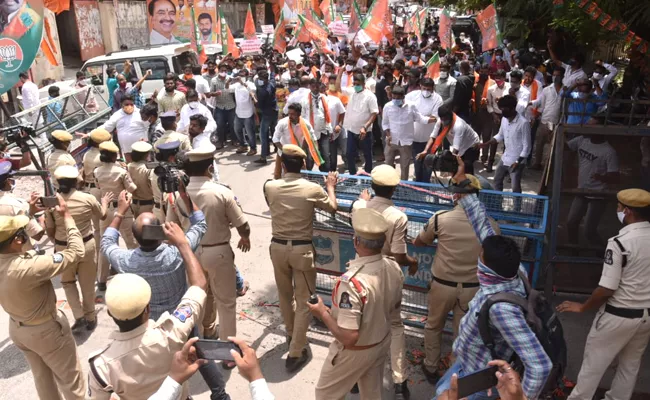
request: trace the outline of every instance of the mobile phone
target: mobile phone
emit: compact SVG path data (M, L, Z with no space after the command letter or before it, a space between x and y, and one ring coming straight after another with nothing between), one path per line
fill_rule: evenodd
M162 225L144 225L142 228L142 238L145 240L166 240L167 238L163 229Z
M194 345L196 349L197 356L202 359L212 360L235 361L229 350L236 350L242 357L243 354L239 346L232 342L228 341L213 340L203 339L199 339Z
M492 366L463 377L458 378L458 398L464 398L474 393L492 388L497 385L498 381L496 374L498 370L498 366Z
M57 197L55 196L42 196L41 198L40 196L40 201L43 207L48 208L54 207L59 205L59 201Z

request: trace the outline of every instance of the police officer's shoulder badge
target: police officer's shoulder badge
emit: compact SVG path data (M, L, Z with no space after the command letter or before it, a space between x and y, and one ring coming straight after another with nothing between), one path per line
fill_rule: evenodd
M613 265L613 253L611 249L607 249L604 258L604 263L609 265Z
M183 323L189 318L192 316L192 310L190 306L181 306L183 307L179 307L174 311L173 316L175 317Z
M64 259L63 255L59 253L54 253L52 256L54 264L55 263L61 263Z
M350 301L350 297L349 293L345 292L344 291L341 295L339 304L339 308L342 309L351 309L352 305Z

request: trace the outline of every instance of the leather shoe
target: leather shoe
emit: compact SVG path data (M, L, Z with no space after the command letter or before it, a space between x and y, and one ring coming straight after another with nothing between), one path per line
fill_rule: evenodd
M267 164L267 160L266 157L263 157L259 159L252 162L259 164L263 164L265 165Z
M405 381L400 384L395 384L394 389L395 387L395 399L398 400L409 400L410 398L410 392L407 385L407 381Z
M424 363L421 364L423 374L429 383L435 385L439 381L441 377L437 372L437 371L432 372L426 367Z
M86 321L86 329L90 331L94 330L97 326L97 317L95 317L95 319L91 321Z
M309 352L307 348L304 348L300 357L287 357L285 365L287 372L292 373L298 370L306 364L309 360Z
M75 331L87 326L87 323L86 319L82 317L75 320L75 323L71 326L71 330Z

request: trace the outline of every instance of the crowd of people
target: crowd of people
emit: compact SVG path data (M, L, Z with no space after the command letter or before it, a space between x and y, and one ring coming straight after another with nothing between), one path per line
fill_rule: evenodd
M47 106L46 119L58 124L48 137L53 147L46 164L58 193L56 207L46 208L36 193L27 202L11 195L15 182L10 171L29 164L27 148L19 164L0 161L0 303L10 316L10 337L30 362L39 398L109 399L113 393L124 399L187 399L189 377L199 370L214 399L229 399L218 364L198 358L195 338L232 340L242 350L220 364L223 369L237 368L249 382L252 399L272 399L254 352L237 336L236 303L250 287L235 264L235 248L245 254L251 247L251 227L225 177L219 174L216 153L230 149L264 166L275 151L274 177L262 187L271 215L272 239L269 250L288 347L285 369L292 374L311 361L307 331L313 315L322 321L334 337L314 391L317 399L341 399L350 391L359 391L362 399L381 399L384 361L390 359L395 399L409 399L405 334L400 310L405 268L414 275L419 262L407 252L407 217L390 199L402 180L429 181L433 172L426 155L449 151L459 166L452 179L453 209L436 213L412 242L416 247L437 244L424 331L425 357L420 367L435 397L455 399L460 378L494 365L499 384L469 398L534 399L544 395L554 364L519 306L501 302L490 308L488 326L496 338L492 347L482 341L479 311L495 292L528 297L518 244L501 233L476 194L486 186L476 173L494 173L494 188L501 191L508 175L514 192L520 192L524 168L541 169L546 166L545 150L558 123L589 124L602 108L617 68L599 60L588 78L579 53L563 64L548 42L549 64L535 47L519 51L509 46L482 53L462 34L448 52L440 46L435 18L420 37L397 30L395 45L371 47L330 36L328 54L302 42L302 60L286 59L283 55L209 58L204 66L186 65L182 75L168 74L149 100L140 89L150 70L139 79L127 61L121 74L109 67L107 83L112 116L98 128L82 135L88 147L80 167L69 151L73 135L53 117L62 113L56 102ZM585 360L571 399L590 399L609 363L619 355L618 371L610 392L612 398L629 399L649 336L650 295L636 288L646 277L648 250L642 244L650 238L650 192L632 188L618 193L618 218L625 228L607 244L602 281L587 303L562 303L559 312L580 312L601 307L586 345ZM356 175L361 155L364 172L371 176L373 195L364 190L350 211L356 257L333 287L331 308L312 296L317 283L312 235L315 209L336 213L337 171ZM567 143L580 156L578 188L600 190L619 179L616 151L602 138L579 136ZM88 357L88 378L83 376L73 334L97 329L96 295L101 294L116 328L111 342ZM599 241L595 228L602 213L602 198L576 197L569 217L573 238L583 216L590 240ZM58 274L74 319L72 326L58 309L51 279ZM442 333L449 311L453 311L453 353L441 354ZM314 168L327 173L323 186L303 179L300 171ZM45 234L55 245L53 254L45 254L33 245ZM437 51L440 58L439 75L430 77L425 64ZM589 350L605 344L618 331L617 344L605 353ZM520 378L511 361L517 358L523 367ZM569 103L564 113L564 98L595 100ZM21 76L25 90L32 90L27 75ZM239 238L236 246L231 246L233 226ZM54 100L59 91L52 85L49 95Z

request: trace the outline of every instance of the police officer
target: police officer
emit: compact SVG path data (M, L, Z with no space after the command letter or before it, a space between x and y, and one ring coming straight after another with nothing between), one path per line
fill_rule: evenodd
M316 273L314 262L314 248L312 243L313 219L316 208L335 213L337 206L335 192L337 174L332 172L326 177L327 193L319 185L301 178L300 171L304 166L307 155L299 146L290 144L280 145L282 152L280 157L282 165L286 172L283 178L267 181L264 186L264 193L271 213L272 233L272 242L270 246L270 254L279 295L280 307L288 335L289 351L285 366L288 372L295 372L308 361L309 355L306 333L310 322L310 315L306 303L315 289Z
M411 276L417 272L418 264L417 260L407 254L407 244L406 240L408 219L404 213L395 207L391 199L400 180L400 176L394 168L387 165L381 165L374 168L371 172L372 186L375 196L371 199L367 189L362 192L359 199L353 203L353 211L365 207L373 209L381 213L389 225L386 235L386 239L382 251L383 255L392 256L399 265L408 266L408 271ZM405 339L403 323L401 319L392 320L391 366L393 373L394 388L396 399L407 399L411 397L407 384Z
M176 122L176 111L169 111L162 114L160 118L161 124L165 131L163 135L154 143L154 147L158 147L160 144L176 141L180 141L180 150L184 151L188 151L192 149L191 142L189 136L182 133L176 132L177 125Z
M61 283L76 322L70 328L75 331L84 327L92 331L97 325L95 309L95 280L97 272L96 254L92 223L93 219L105 219L108 206L114 196L110 191L103 196L101 205L93 195L75 190L79 172L75 166L61 166L55 170L54 175L59 187L59 191L64 199L84 242L85 254L77 263L64 271L61 277ZM68 246L65 222L55 211L50 209L45 212L45 222L48 235L55 243L55 251L62 251ZM83 299L83 303L79 296L79 288ZM77 278L80 283L77 287Z
M189 287L178 306L172 314L165 312L157 321L149 320L151 292L151 287L141 276L128 273L115 275L109 283L105 298L109 314L120 330L112 334L113 341L105 348L94 353L89 358L89 399L109 400L113 392L124 399L146 399L157 391L169 373L170 364L175 352L181 349L195 325L200 319L206 299L207 282L201 265L192 251L183 231L176 224L167 223L162 226L170 244L178 247L186 269ZM187 399L188 387L184 384L180 398ZM125 196L121 196L119 202L125 201ZM115 222L119 224L119 215Z
M56 211L64 221L66 232L67 248L50 255L38 255L33 251L24 252L23 247L29 241L25 230L30 218L24 214L13 217L0 216L0 303L10 317L9 326L9 334L12 341L23 353L31 368L38 395L41 400L50 399L61 399L60 392L66 400L74 399L83 400L85 393L85 382L78 359L76 345L66 317L56 306L56 297L51 279L77 264L84 254L84 247L81 236L62 197L58 195L59 201Z
M132 161L128 164L127 169L131 178L137 187L132 196L132 210L135 218L145 212L152 212L154 204L153 191L152 175L155 175L152 170L147 168L146 164L149 154L152 149L151 144L143 141L137 141L131 147L131 157Z
M8 161L0 161L0 215L5 216L29 215L30 219L25 229L29 237L36 241L40 240L45 232L43 227L34 216L37 212L35 205L39 198L38 194L32 193L29 202L15 196L11 193L15 186L15 180L11 175L12 163Z
M632 396L641 360L650 339L650 245L650 193L641 189L629 189L618 192L617 197L618 201L617 214L619 220L624 226L617 235L609 239L604 258L603 270L599 285L584 304L566 301L556 307L559 312L583 312L599 308L586 341L583 362L576 385L569 397L570 400L585 399L592 399L604 374L614 360L618 360L617 370L610 389L604 396L608 399L628 399Z
M95 169L94 173L95 183L100 190L102 197L107 193L111 192L116 199L123 190L133 193L137 188L131 179L127 170L121 165L117 163L117 158L119 151L118 147L112 140L99 144L101 165ZM122 216L124 220L120 227L120 233L128 249L136 248L137 246L131 227L133 223L133 215L130 209L127 214ZM109 272L109 264L107 259L102 253L99 258L98 265L99 274L98 281L98 290L102 291L106 291L106 282ZM117 201L113 200L110 204L105 221L100 221L100 237L104 232L112 220L116 212L117 206Z
M73 138L69 132L62 130L56 130L51 133L49 140L52 145L53 145L54 149L48 156L46 164L51 177L53 176L54 172L59 166L66 165L76 166L76 161L68 151L71 142ZM56 182L53 182L55 188L58 188Z
M320 297L316 305L308 304L310 311L324 322L335 337L335 341L331 344L316 387L316 399L342 399L357 381L361 399L375 400L382 397L383 368L386 356L391 346L391 325L393 321L401 320L400 309L404 276L399 266L392 258L382 255L382 249L390 225L379 212L368 208L355 211L352 216L352 223L354 234L353 242L357 257L350 262L347 272L338 279L332 293L332 311L325 307Z
M430 218L414 241L414 246L431 246L437 238L437 246L434 262L431 269L433 278L428 296L428 316L425 325L425 358L422 364L423 373L430 383L435 384L440 378L438 370L444 371L449 367L442 364L440 368L442 333L449 312L453 310L453 331L456 338L460 321L468 309L468 304L479 288L477 273L477 260L481 250L481 246L462 206L457 204L453 209L440 211ZM465 188L477 192L483 187L475 176L467 174L468 182L460 183ZM491 224L496 233L500 233L498 225L490 219Z
M166 221L167 206L166 203L168 195L163 193L158 182L159 178L156 174L151 174L150 179L154 203L153 212L157 219L162 223ZM155 153L154 153L156 161L161 162L174 162L179 151L180 141L171 141L164 143L158 144L154 146Z
M192 200L205 215L208 229L201 242L201 246L197 253L208 275L210 288L203 323L205 337L216 337L216 317L219 316L219 329L218 336L223 340L230 336L236 336L236 272L234 262L234 255L230 243L231 236L230 225L234 226L241 237L237 247L244 252L250 251L250 227L232 190L225 186L212 181L213 160L216 149L214 145L210 144L187 152L188 162L185 170L190 178L186 191ZM221 364L229 368L234 368L234 362Z

